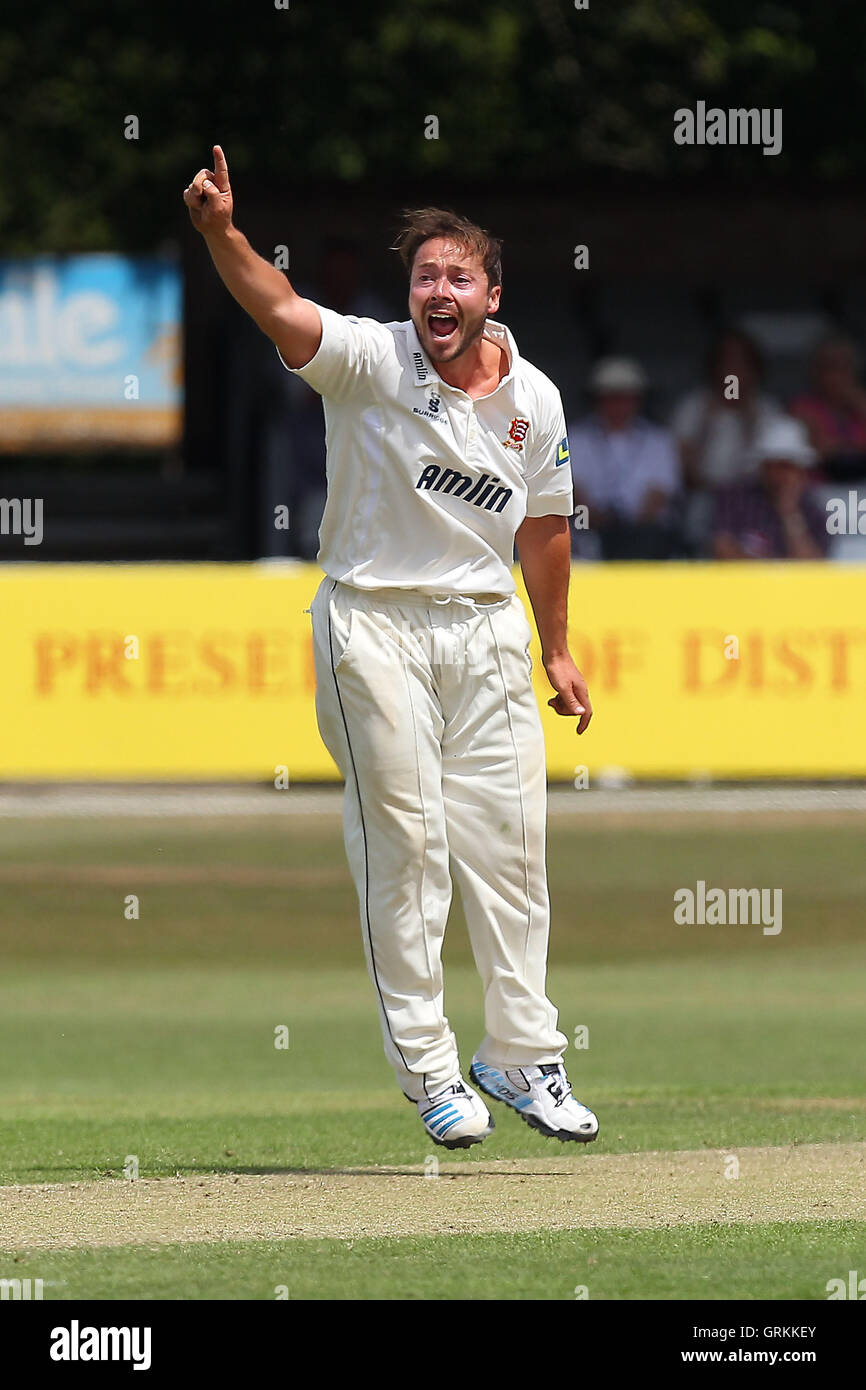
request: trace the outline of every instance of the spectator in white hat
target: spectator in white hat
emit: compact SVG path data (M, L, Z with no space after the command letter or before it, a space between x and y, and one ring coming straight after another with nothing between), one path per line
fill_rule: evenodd
M678 458L671 433L646 419L641 412L648 381L640 364L627 358L611 357L598 361L591 374L588 385L594 397L594 411L570 431L569 441L576 505L589 508L589 535L605 559L662 559L675 554L677 546L670 505L680 486ZM580 529L575 529L575 552L587 554Z
M718 560L766 559L816 560L825 558L829 545L825 514L811 495L812 470L818 458L804 426L792 417L781 417L766 425L756 440L753 458L757 472L754 477L722 489L717 496L711 551Z

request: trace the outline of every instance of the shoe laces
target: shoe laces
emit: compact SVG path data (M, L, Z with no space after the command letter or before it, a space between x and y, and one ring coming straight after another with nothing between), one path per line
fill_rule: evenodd
M572 1095L572 1088L564 1068L561 1064L545 1064L540 1067L541 1075L550 1079L546 1089L554 1098L557 1106L561 1105L564 1101Z
M430 1105L434 1106L440 1103L446 1096L450 1095L469 1096L462 1081L457 1082L445 1087L430 1100Z

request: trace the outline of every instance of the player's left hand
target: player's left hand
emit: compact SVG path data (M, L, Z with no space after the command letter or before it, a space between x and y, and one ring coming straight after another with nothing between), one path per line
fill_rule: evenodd
M586 681L568 653L545 662L545 669L550 683L558 693L548 701L548 705L559 715L567 717L579 717L577 735L584 733L590 722L593 712Z

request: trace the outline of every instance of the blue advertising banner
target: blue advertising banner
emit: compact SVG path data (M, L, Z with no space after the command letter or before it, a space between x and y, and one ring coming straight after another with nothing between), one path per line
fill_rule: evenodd
M96 254L0 261L0 452L12 453L35 448L75 448L176 445L181 438L183 401L181 326L182 290L180 270L171 260Z

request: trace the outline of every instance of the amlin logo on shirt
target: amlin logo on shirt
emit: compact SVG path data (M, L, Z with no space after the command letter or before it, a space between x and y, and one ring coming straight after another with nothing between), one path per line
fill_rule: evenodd
M425 489L454 495L471 504L489 511L502 512L512 495L512 489L503 484L500 479L485 472L475 481L470 474L464 474L454 469L441 467L431 463L424 468L417 481L416 490Z

